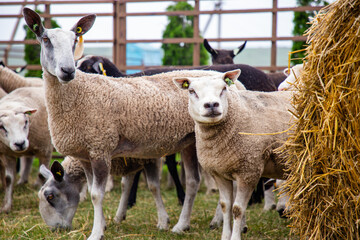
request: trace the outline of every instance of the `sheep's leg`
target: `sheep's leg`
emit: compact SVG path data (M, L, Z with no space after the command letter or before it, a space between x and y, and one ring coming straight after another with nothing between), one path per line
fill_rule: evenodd
M285 192L281 192L279 195L278 202L276 206L276 209L280 216L280 217L285 218L286 218L286 213L289 209L288 200L289 202L289 195ZM277 188L281 188L279 189L282 190L281 187L285 182L285 180L276 180L276 181Z
M86 176L88 181L89 181L91 198L94 209L94 218L92 231L90 236L87 240L98 240L103 238L104 234L104 230L106 226L105 219L103 212L102 205L105 192L106 183L109 172L109 167L106 161L110 162L110 160L105 158L99 158L95 159L92 159L91 164L87 164L82 161ZM91 167L88 166L91 165Z
M213 178L207 171L203 170L202 169L202 174L204 178L204 182L207 189L206 192L207 195L213 193L215 193L218 189L216 184Z
M130 191L132 187L134 180L135 174L128 174L127 176L123 176L122 178L121 185L122 193L121 191L121 196L118 208L114 220L119 223L124 220L125 220L126 216L127 207L128 203L128 199L130 194Z
M223 221L223 215L220 203L220 200L219 200L217 205L215 213L213 219L211 221L210 225L210 229L216 229L220 226Z
M114 184L113 183L113 176L110 174L109 173L107 180L105 191L108 192L110 192L113 188Z
M5 194L3 202L3 205L0 211L0 212L4 212L6 213L10 212L12 204L12 197L15 179L16 169L16 158L11 157L2 155L1 158L4 164L5 168Z
M140 177L142 170L140 170L135 174L134 179L131 188L127 205L129 207L127 208L132 208L136 203L137 191Z
M41 156L39 156L39 168L42 164L43 165L47 167L49 167L49 164L52 156L51 153L49 155ZM39 186L38 187L42 186L45 182L46 181L44 177L39 173L37 179L35 183L35 186Z
M33 161L34 157L28 156L23 156L21 157L20 158L20 178L17 183L18 185L27 183L28 182L28 178L31 170L31 168Z
M181 184L178 173L177 168L177 163L175 159L176 154L171 154L173 155L166 156L166 160L165 162L168 168L170 174L172 178L175 185L178 199L180 204L183 205L184 203L185 195L183 187Z
M161 161L162 160L158 159L154 162L152 162L145 165L144 168L147 180L148 186L154 197L157 209L158 217L158 222L157 227L161 230L166 230L170 227L168 225L169 221L169 217L165 209L165 207L161 196L160 189L160 170L159 166L161 166Z
M217 176L213 176L216 182L219 189L220 198L219 202L222 210L223 218L223 228L221 240L229 240L231 236L231 218L232 214L231 210L233 195L233 185L232 181L227 180Z
M245 222L245 213L247 205L256 186L255 184L252 185L248 183L241 179L237 179L237 191L234 203L232 209L232 211L234 218L233 233L231 239L232 240L237 240L241 239L241 231Z
M190 229L190 217L194 201L199 187L200 181L199 166L196 153L195 145L191 145L182 151L181 154L184 165L186 176L186 190L184 204L177 224L173 227L172 232L181 233L186 230Z

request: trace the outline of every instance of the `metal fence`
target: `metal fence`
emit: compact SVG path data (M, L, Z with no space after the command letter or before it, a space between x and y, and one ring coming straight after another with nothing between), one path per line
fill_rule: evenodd
M0 6L5 5L15 5L24 7L27 6L32 7L35 5L45 5L45 11L41 15L45 21L45 27L50 27L50 18L57 17L80 17L90 13L83 12L73 13L51 13L50 5L59 4L93 4L104 3L113 5L113 13L96 13L99 17L104 16L113 17L113 39L99 39L87 40L87 42L98 43L113 43L113 61L120 70L135 69L143 70L146 66L126 66L126 43L194 43L193 58L193 65L198 66L200 62L200 45L204 40L200 37L199 24L199 17L203 14L236 14L259 13L272 13L272 29L270 37L234 38L208 38L209 41L221 42L238 41L271 41L271 53L270 66L260 66L259 69L271 71L282 70L286 66L278 66L276 61L277 47L277 41L282 41L286 40L295 41L303 41L307 38L303 36L277 37L277 33L278 13L288 11L298 12L309 11L318 11L322 7L314 6L283 8L278 8L278 0L272 0L272 8L254 9L224 10L200 11L201 0L194 0L194 10L190 11L156 12L145 12L127 13L126 6L127 3L147 2L168 2L168 0L100 0L50 1L33 1L29 2L25 0L18 2L0 2ZM190 15L194 16L194 34L192 38L174 38L152 39L144 39L128 40L126 34L126 25L127 17L154 16L162 16L182 15ZM15 27L9 41L0 41L1 44L7 45L4 51L4 62L7 63L8 58L12 45L17 44L37 44L36 40L26 40L20 41L14 40L15 34L22 16L21 13L17 14L12 14L0 13L0 18L13 18L17 19ZM37 65L29 65L27 69L42 69ZM8 66L11 68L15 68L19 66ZM178 2L184 0L172 0Z

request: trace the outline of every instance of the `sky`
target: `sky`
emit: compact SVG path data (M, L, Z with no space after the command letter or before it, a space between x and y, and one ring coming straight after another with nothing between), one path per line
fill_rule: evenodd
M221 17L221 37L225 38L238 37L271 37L271 13L248 13L246 14L223 14ZM167 23L167 16L143 16L139 17L127 17L127 39L161 39L162 35ZM94 13L98 12L105 13L113 13L112 4L55 4L51 6L51 13ZM113 35L113 26L111 17L98 17L92 29L85 35L85 39L112 39ZM235 9L272 8L272 0L222 0L222 9L226 10ZM165 9L174 2L169 1L161 2L127 3L127 12L148 12L165 11ZM293 12L280 12L278 15L278 36L292 36L293 22L292 24ZM205 15L200 17L200 25L201 35L205 38L218 38L218 16L214 15L206 32L203 31L209 19L210 15ZM16 20L8 18L0 18L0 40L9 40L14 27ZM60 17L55 19L62 28L69 29L73 26L80 17ZM0 14L19 14L20 10L20 6L4 6L0 5ZM219 0L200 0L200 10L213 10L215 4ZM278 7L292 7L296 6L296 0L278 0ZM264 42L255 41L247 43L247 48L255 47L269 47L271 42ZM220 48L231 49L242 44L238 42L222 42ZM24 39L25 31L19 27L16 35L15 40L20 40ZM291 41L278 41L278 46L291 46ZM217 43L212 43L213 48L218 48ZM150 44L154 47L158 47L160 44ZM33 9L33 4L27 6ZM43 4L38 9L43 10ZM25 23L22 19L20 26ZM10 0L0 0L0 2L8 1ZM188 2L193 5L193 1Z

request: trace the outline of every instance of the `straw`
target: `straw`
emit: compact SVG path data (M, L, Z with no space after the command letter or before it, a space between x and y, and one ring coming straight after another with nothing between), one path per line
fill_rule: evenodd
M288 180L285 189L289 192L291 207L289 214L291 231L302 239L360 239L359 229L360 217L360 116L360 1L354 0L342 0L333 3L322 9L312 21L312 25L306 34L308 36L304 70L300 78L299 93L294 95L293 101L297 123L292 132L282 151L286 156L286 165Z

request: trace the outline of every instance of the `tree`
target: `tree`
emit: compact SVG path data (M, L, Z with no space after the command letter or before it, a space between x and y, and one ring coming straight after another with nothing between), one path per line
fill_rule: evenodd
M309 23L309 19L310 17L314 17L314 13L312 12L294 12L294 17L293 21L294 25L293 34L295 36L302 36L305 32L310 26ZM326 5L330 4L327 1L323 0L297 0L297 5L300 6L308 6L312 4L318 5ZM302 63L302 60L305 56L305 51L301 51L303 52L294 53L292 57L297 59L293 60L292 61L293 64L297 64ZM306 46L306 42L304 41L294 41L292 47L292 51L300 50L305 48Z
M40 55L41 49L40 45L32 45L26 44L25 46L24 53L25 51L24 58L25 62L29 65L39 65L40 63ZM42 77L42 71L40 70L28 70L28 71L25 75L25 77ZM36 35L31 31L27 25L24 25L24 29L26 33L25 39L36 39ZM56 22L55 20L51 20L51 24L52 28L56 28L60 27ZM42 12L38 10L35 11L40 14L42 13Z
M181 43L179 44L162 44L162 48L164 51L164 56L162 60L163 65L193 65L193 44L185 43ZM194 17L181 15L182 16L168 16L168 24L163 34L163 38L189 38L193 37L193 23ZM185 1L181 2L177 2L175 5L170 5L167 9L167 11L189 11L193 10L193 7ZM202 44L200 46L200 65L206 65L208 62L209 56L206 50Z

